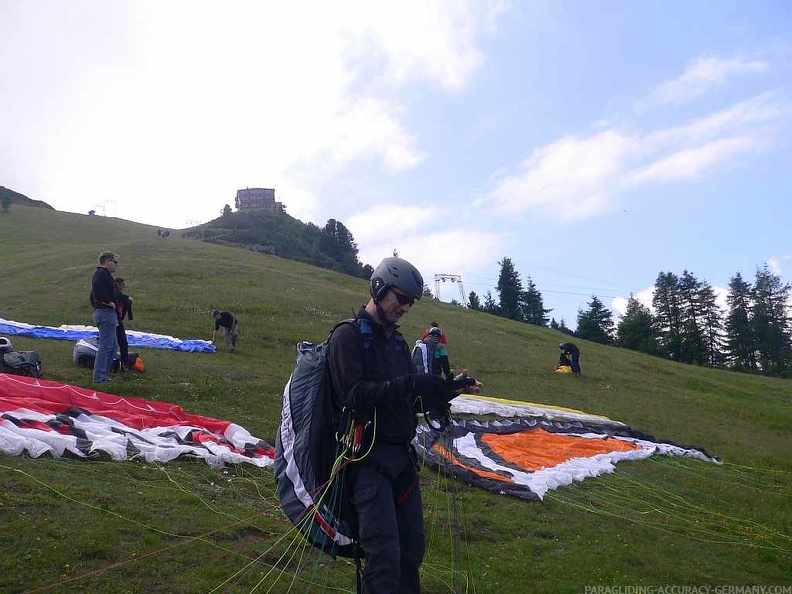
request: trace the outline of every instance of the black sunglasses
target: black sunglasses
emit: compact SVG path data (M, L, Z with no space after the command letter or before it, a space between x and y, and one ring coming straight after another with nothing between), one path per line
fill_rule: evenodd
M396 297L400 305L408 305L411 307L415 304L415 299L406 295L400 293L393 290L391 291Z

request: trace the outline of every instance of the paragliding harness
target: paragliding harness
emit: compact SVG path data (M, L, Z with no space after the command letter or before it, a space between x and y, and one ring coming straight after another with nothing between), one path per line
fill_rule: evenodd
M73 351L73 361L76 366L81 367L93 368L97 354L99 345L99 339L94 337L81 339L75 344ZM127 357L126 366L140 372L144 372L144 366L143 361L138 353L129 353ZM113 360L111 367L111 371L119 371L123 369L121 360L116 356Z
M330 332L327 339L319 344L303 341L297 345L297 362L284 389L281 423L276 436L274 471L282 511L312 545L334 557L353 557L356 566L358 592L362 587L362 550L359 544L356 516L345 492L346 482L344 471L349 464L362 461L372 446L371 430L376 423L376 409L372 422L356 422L354 411L347 407L341 408L335 403L327 356L327 352L332 335L341 325L349 324L358 329L366 354L365 368L370 369L373 363L369 355L373 340L373 331L369 321L364 318L341 320ZM396 505L400 505L418 486L417 471L407 480L396 480L383 468L373 465L374 469L388 477L391 482ZM444 406L440 419L432 415L445 428L447 410ZM410 443L410 453L417 470L419 457Z
M417 340L412 351L412 358L418 372L423 373L433 373L435 343L428 343L422 340Z
M343 468L364 453L364 425L355 422L351 411L345 408L339 411L333 400L333 389L327 361L327 350L333 334L341 325L350 324L357 328L366 351L372 346L373 334L370 323L365 318L343 320L334 327L325 341L318 344L303 341L297 345L298 355L295 367L284 389L281 423L277 434L274 470L279 498L283 512L311 544L332 556L354 557L360 580L360 555L354 514L344 494Z

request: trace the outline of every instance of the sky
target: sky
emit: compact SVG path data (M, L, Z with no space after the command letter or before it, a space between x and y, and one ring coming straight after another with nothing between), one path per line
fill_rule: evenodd
M243 187L273 188L291 216L323 226L330 217L345 223L356 239L361 262L374 265L394 251L417 266L434 293L436 275L460 276L463 283L441 282L437 296L446 302L474 292L495 296L501 259L510 257L523 282L534 281L552 317L575 329L578 312L596 295L618 317L631 293L648 303L658 273L689 271L722 293L736 272L752 282L757 267L767 266L785 282L792 281L792 3L785 0L546 1L458 0L236 2L91 0L0 0L0 184L66 212L101 214L177 230L213 220Z

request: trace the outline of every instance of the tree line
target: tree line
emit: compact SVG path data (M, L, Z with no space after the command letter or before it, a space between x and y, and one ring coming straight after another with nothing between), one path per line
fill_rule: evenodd
M541 293L528 275L524 284L510 257L505 257L499 262L500 272L496 289L498 296L497 302L489 290L481 299L474 291L469 294L469 308L531 324L553 328L579 338L603 344L617 346L684 363L792 378L792 321L789 302L792 286L770 271L767 265L757 269L753 283L746 281L738 271L730 280L725 311L717 304L715 291L710 284L686 270L680 275L670 272L660 272L655 282L651 309L641 303L631 294L624 314L616 324L611 311L594 295L585 309L578 309L576 330L569 329L563 319L559 321L547 316L552 310L545 307Z

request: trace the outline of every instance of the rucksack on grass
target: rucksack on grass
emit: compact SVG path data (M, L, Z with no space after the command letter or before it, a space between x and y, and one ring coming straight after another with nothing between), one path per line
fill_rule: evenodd
M0 372L10 374L38 378L42 378L42 366L41 361L36 351L7 351L5 352L0 352Z
M281 507L285 514L311 544L333 556L353 557L356 536L353 516L343 497L343 476L332 476L333 464L343 447L341 442L347 427L341 428L341 416L333 402L331 381L327 361L327 350L334 331L343 324L351 324L358 328L365 348L371 347L372 328L366 319L348 319L337 324L323 343L300 342L297 346L297 362L284 389L281 423L276 437L274 470Z

